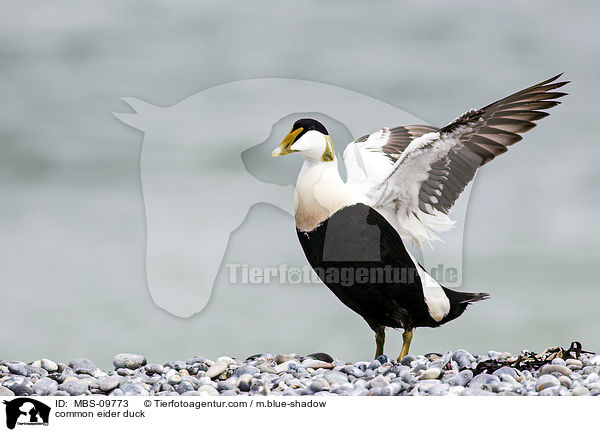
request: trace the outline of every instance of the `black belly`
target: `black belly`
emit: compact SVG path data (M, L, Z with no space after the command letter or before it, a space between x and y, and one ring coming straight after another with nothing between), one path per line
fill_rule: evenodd
M394 228L375 210L363 204L357 204L341 209L311 232L296 231L308 261L328 288L348 307L363 317L372 328L383 326L408 329L420 326L434 326L439 325L430 317L424 297L420 279L414 263L406 250L401 238Z

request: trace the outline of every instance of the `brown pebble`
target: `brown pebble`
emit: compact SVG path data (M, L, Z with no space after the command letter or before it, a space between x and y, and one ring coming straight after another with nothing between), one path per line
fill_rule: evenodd
M548 364L543 366L540 370L537 376L541 376L547 374L551 374L557 372L565 376L567 376L571 375L572 371L572 370L567 367L563 365L555 364Z
M572 380L568 377L563 375L562 374L559 378L561 385L567 388L571 388L572 384Z
M566 366L570 368L572 370L578 370L583 368L583 364L580 360L576 359L570 359L566 360Z
M277 364L281 364L293 359L293 357L287 355L277 354L274 359L276 363Z
M322 362L315 361L317 362L310 363L310 368L317 369L321 368L324 369L332 369L336 366L332 363Z

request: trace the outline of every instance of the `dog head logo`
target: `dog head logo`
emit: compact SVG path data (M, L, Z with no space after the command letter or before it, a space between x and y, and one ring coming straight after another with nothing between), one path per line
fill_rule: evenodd
M51 408L45 404L32 398L26 398L24 397L11 400L12 401L4 401L6 414L6 424L9 429L14 429L17 424L22 425L48 425Z

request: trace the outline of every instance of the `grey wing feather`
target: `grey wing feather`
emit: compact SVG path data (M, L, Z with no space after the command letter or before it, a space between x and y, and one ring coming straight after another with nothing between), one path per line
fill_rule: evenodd
M438 128L427 125L403 125L405 126L400 126L389 129L390 134L387 143L380 148L394 163L398 159L401 154L415 138L417 138L425 134L438 131Z
M507 151L509 146L521 140L521 134L536 126L535 122L549 115L547 112L541 111L555 106L561 103L557 99L566 95L566 93L552 91L565 85L569 81L555 82L562 74L554 77L497 101L478 110L470 110L448 125L440 129L440 139L458 139L461 145L455 147L443 158L431 165L428 179L423 182L419 194L419 209L430 214L432 208L447 214L463 190L473 178L477 169L501 154Z

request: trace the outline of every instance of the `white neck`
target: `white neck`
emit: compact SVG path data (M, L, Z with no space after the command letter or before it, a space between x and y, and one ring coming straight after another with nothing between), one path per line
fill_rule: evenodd
M337 160L330 162L317 161L310 159L305 160L297 180L294 205L296 226L303 231L311 231L337 211L343 208L358 202L356 193L344 183L339 174Z

